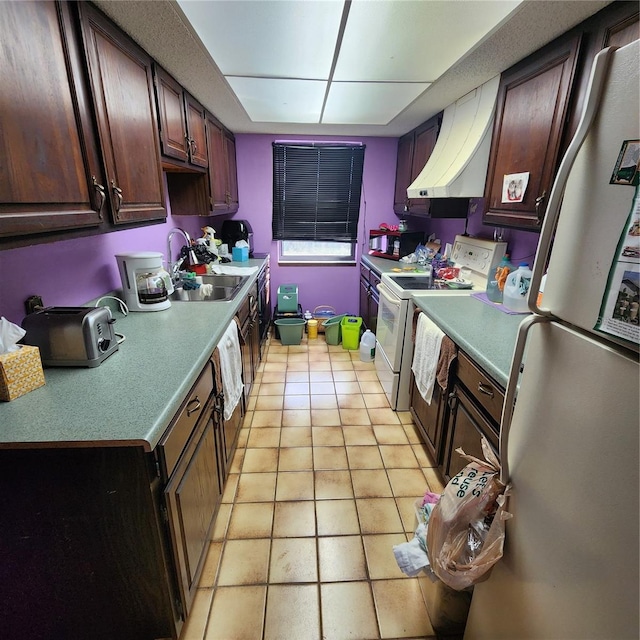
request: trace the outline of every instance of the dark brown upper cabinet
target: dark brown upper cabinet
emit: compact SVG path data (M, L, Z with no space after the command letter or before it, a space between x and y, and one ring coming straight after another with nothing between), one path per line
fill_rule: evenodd
M104 179L94 134L90 99L84 78L82 53L74 28L68 4L55 2L1 2L0 7L0 41L2 45L2 93L4 97L0 106L0 239L10 239L62 231L95 228L102 224L105 207Z
M213 116L205 110L206 143L208 162L208 172L196 173L194 169L179 171L176 166L165 165L170 203L172 215L188 215L209 216L235 213L238 209L238 196L236 170L235 139L231 133Z
M442 113L430 119L415 129L399 139L394 200L394 212L400 217L407 215L428 215L430 208L430 199L408 199L407 194L407 189L420 173L430 157L435 146L439 132L442 118Z
M212 213L235 213L238 208L237 174L236 167L235 140L232 134L225 129L211 114L207 113L206 118L207 136L209 156L210 205Z
M569 37L561 37L503 73L498 91L496 112L485 192L486 208L482 222L492 225L533 230L540 230L560 154L562 136L567 114L581 38L581 33L576 33ZM502 202L504 176L527 172L530 176L522 202Z
M106 172L106 189L114 224L166 219L166 215L156 110L153 86L152 60L147 54L89 3L78 3L85 53L87 60L103 160Z
M208 164L204 109L192 96L187 93L181 85L159 66L155 65L155 82L158 110L161 148L163 156L198 167L206 168ZM174 167L164 165L168 171Z

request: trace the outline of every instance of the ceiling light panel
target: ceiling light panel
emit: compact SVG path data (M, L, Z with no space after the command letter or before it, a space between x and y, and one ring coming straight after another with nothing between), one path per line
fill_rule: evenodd
M280 79L233 77L226 78L253 122L261 122L319 123L321 110L327 83L323 81Z
M237 76L272 77L311 79L328 79L337 39L344 4L343 0L230 0L201 1L193 0L178 0L179 5L223 74Z
M353 83L333 82L330 88L322 120L326 124L361 124L386 125L401 111L421 94L430 85L426 83Z
M333 79L341 81L381 81L432 82L483 40L522 3L518 0L455 1L447 0L352 0L343 40Z

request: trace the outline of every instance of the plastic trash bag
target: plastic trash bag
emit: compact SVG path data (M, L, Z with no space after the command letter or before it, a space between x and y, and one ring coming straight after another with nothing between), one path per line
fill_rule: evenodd
M502 557L505 532L505 521L513 516L505 510L508 488L499 481L500 465L488 442L482 437L482 446L485 462L468 455L461 449L455 450L470 462L460 473L450 480L430 515L427 533L427 549L432 570L440 580L453 589L462 590L488 578L492 567Z

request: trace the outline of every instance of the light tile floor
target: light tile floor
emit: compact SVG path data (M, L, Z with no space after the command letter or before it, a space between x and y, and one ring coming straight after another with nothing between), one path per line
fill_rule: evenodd
M283 346L274 338L270 339L253 388L189 622L183 629L181 640L372 640L384 638L435 639L418 579L406 577L397 567L391 546L412 539L415 526L414 501L426 491L442 492L442 479L421 442L409 412L392 412L378 380L373 363L361 363L358 352L327 345L321 333L316 341L304 338L300 346Z

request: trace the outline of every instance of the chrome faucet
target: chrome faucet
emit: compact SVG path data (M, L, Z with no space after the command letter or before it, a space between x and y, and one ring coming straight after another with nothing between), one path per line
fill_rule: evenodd
M173 262L171 254L171 240L175 234L180 234L183 236L188 248L188 258L190 264L200 264L192 248L191 239L188 233L181 228L175 227L169 232L167 240L167 262L168 270L172 279L172 282L176 282L178 278L177 274L180 261Z

